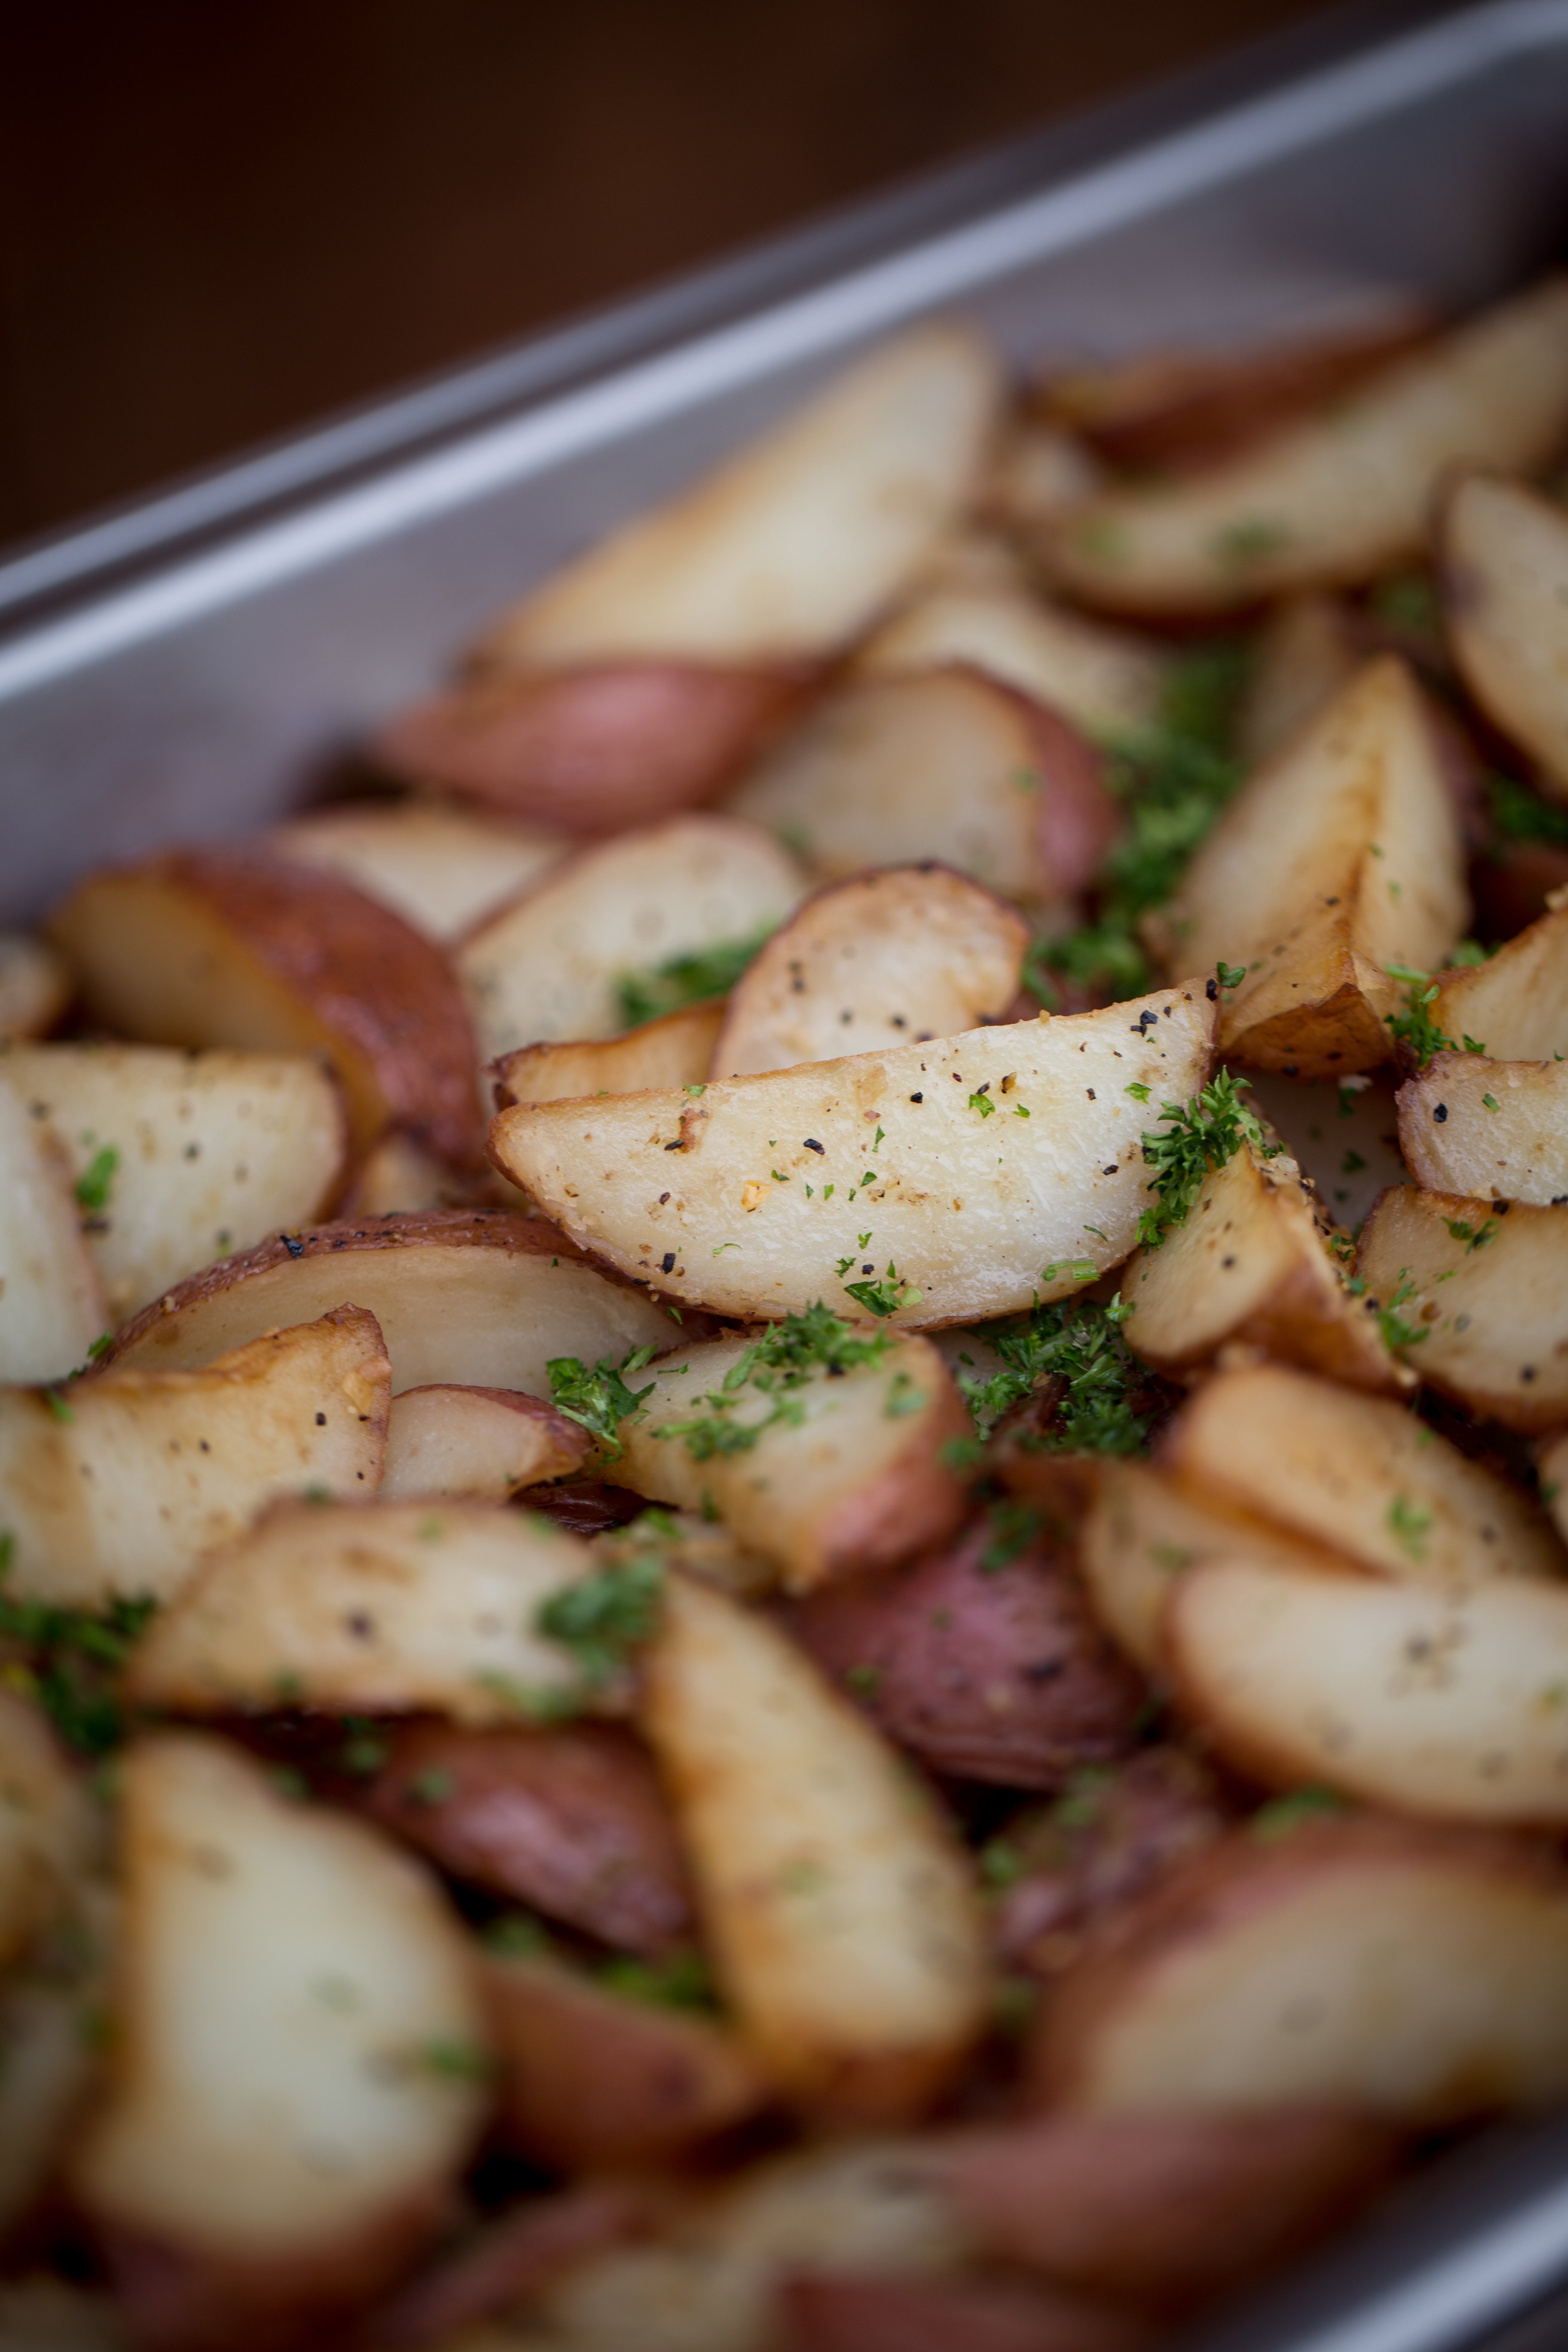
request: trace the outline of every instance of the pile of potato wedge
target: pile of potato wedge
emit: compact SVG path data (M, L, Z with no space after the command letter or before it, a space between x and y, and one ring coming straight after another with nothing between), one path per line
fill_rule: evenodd
M915 326L500 615L452 678L385 723L350 798L85 877L34 933L0 940L0 2352L1140 2352L1256 2284L1469 2129L1568 2099L1568 281L1449 321L1413 301L1281 348L1154 355L1018 377L962 321Z

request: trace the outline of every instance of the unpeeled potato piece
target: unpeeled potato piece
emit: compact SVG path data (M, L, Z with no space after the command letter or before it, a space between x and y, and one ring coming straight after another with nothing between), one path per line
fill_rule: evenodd
M1397 1111L1400 1148L1412 1176L1425 1188L1490 1202L1509 1200L1536 1206L1558 1205L1568 1200L1568 1061L1496 1062L1462 1052L1441 1051L1398 1091Z
M730 994L724 1024L713 1049L712 1072L721 1076L745 1075L963 1032L1005 1017L1017 992L1030 931L1020 915L1006 903L950 868L934 864L884 867L816 893L767 942Z
M379 1491L382 1500L399 1501L416 1496L464 1496L502 1502L520 1488L580 1470L589 1453L587 1434L539 1399L517 1391L443 1384L404 1390L394 1403L389 1423L386 1456Z
M1352 2105L1415 2126L1447 2124L1501 2110L1545 2108L1568 2090L1568 2018L1559 1995L1568 1956L1568 1876L1535 1847L1495 1834L1365 1817L1240 1831L1194 1858L1089 1940L1079 1962L1058 1983L1030 2053L1031 2079L1041 2100L1076 2113L1102 2115L1253 2110L1320 2103Z
M1238 751L1249 770L1274 756L1348 684L1363 657L1352 631L1348 608L1325 593L1306 593L1281 601L1264 621L1256 636L1238 720Z
M1158 922L1168 968L1243 967L1243 979L1224 990L1218 1042L1221 1054L1250 1066L1310 1077L1362 1072L1391 1057L1385 1018L1404 1001L1387 966L1430 970L1444 962L1468 918L1463 844L1431 717L1407 668L1385 656L1367 664L1303 731L1291 738L1247 783L1198 850Z
M5 1080L0 1058L0 1381L59 1381L84 1364L105 1327L108 1312L101 1280L80 1230L68 1154L53 1130L31 1115L24 1097Z
M1407 1354L1424 1381L1479 1415L1536 1434L1568 1423L1568 1205L1542 1208L1399 1186L1382 1193L1361 1235L1356 1262L1371 1293L1388 1300L1402 1285L1408 1293L1397 1314L1419 1334Z
M1438 528L1438 558L1449 646L1466 684L1489 719L1534 761L1541 782L1558 798L1568 798L1568 516L1560 505L1523 482L1475 473L1456 484L1445 502Z
M0 932L0 1038L34 1038L47 1034L66 1011L71 993L70 975L58 953L47 940L21 932Z
M1502 945L1492 957L1479 965L1447 971L1439 976L1438 993L1430 1009L1432 1021L1457 1045L1472 1038L1489 1060L1500 1062L1547 1062L1568 1052L1568 903L1555 905Z
M677 1087L701 1086L711 1072L713 1050L726 1018L726 999L680 1008L613 1038L551 1042L523 1046L500 1056L489 1067L498 1108L515 1103L560 1100Z
M443 943L457 939L492 908L538 879L565 854L567 844L552 834L504 823L431 798L362 801L306 811L272 829L268 845L286 857L339 875L368 896L380 899L427 937Z
M56 912L50 928L72 965L89 1013L130 1037L161 1045L324 1054L342 1083L355 1146L364 1150L389 1126L399 1126L426 1141L437 1155L459 1164L473 1160L479 1123L472 1032L456 980L441 950L386 906L331 875L251 847L169 851L140 866L103 871L80 883Z
M393 1360L395 1391L451 1383L548 1394L550 1358L574 1354L588 1362L668 1341L670 1319L645 1295L606 1277L552 1226L504 1211L447 1210L340 1222L277 1236L242 1255L189 1278L124 1327L102 1362L155 1370L194 1368L277 1327L307 1321L352 1298L374 1312Z

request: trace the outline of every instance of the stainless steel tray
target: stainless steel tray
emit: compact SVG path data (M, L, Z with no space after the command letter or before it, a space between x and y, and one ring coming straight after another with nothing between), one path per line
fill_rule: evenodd
M1149 94L1003 150L405 395L0 564L0 918L31 914L85 865L185 836L243 832L310 788L369 724L433 679L485 614L598 533L752 433L867 340L935 307L973 314L1017 355L1114 352L1171 339L1226 341L1351 315L1393 286L1459 305L1486 297L1560 253L1568 231L1568 0L1527 0L1446 11L1373 0ZM1387 2216L1206 2341L1218 2352L1540 2352L1568 2340L1568 2119L1494 2137L1418 2182Z

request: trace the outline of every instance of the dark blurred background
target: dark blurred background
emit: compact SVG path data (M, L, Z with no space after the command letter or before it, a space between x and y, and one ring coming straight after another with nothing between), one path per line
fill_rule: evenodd
M0 0L0 543L37 534L823 209L1314 13L1316 0Z

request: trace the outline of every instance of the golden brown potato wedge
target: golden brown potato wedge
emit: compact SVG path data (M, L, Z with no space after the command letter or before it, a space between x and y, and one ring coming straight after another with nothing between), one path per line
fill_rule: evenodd
M1221 1372L1205 1383L1170 1426L1163 1444L1164 1467L1197 1498L1259 1518L1310 1544L1339 1553L1371 1574L1422 1584L1464 1584L1494 1575L1556 1578L1564 1572L1564 1557L1552 1533L1519 1491L1464 1455L1404 1408L1280 1365L1261 1365Z
M342 1306L310 1323L269 1332L194 1370L158 1370L138 1362L73 1385L70 1391L0 1390L0 1521L9 1529L12 1589L57 1606L100 1609L115 1596L168 1598L182 1586L204 1553L237 1537L259 1510L277 1497L310 1491L354 1501L375 1492L386 1443L391 1371L374 1317L362 1308Z
M1271 1160L1245 1143L1219 1169L1208 1173L1184 1223L1131 1258L1121 1285L1121 1298L1131 1309L1123 1334L1135 1353L1162 1372L1179 1374L1207 1365L1226 1346L1240 1344L1361 1389L1390 1394L1415 1383L1386 1348L1372 1304L1351 1294L1328 1249L1297 1163L1283 1152Z
M1568 2086L1568 2017L1559 1994L1568 1957L1568 1882L1557 1863L1506 1838L1371 1818L1295 1822L1282 1811L1208 1848L1094 1938L1056 1991L1031 2055L1035 2084L1041 2097L1079 2113L1140 2113L1345 2104L1425 2126L1508 2108L1549 2106Z
M1568 900L1554 906L1501 946L1486 963L1443 972L1430 1011L1436 1026L1458 1047L1472 1039L1492 1062L1549 1062L1568 1052Z
M385 903L425 936L442 943L458 939L495 908L537 882L563 855L567 845L556 835L495 820L434 799L354 802L306 812L272 829L268 844L283 856L338 875L368 896Z
M312 1058L224 1051L192 1054L160 1046L70 1044L14 1046L0 1055L0 1071L37 1116L48 1119L66 1151L78 1198L89 1211L85 1235L102 1278L110 1316L118 1322L211 1261L251 1247L269 1232L310 1221L330 1209L343 1172L348 1137L341 1096L329 1072Z
M769 2086L738 2037L716 2018L632 1998L548 1957L514 1958L495 1954L484 1961L482 1984L500 2067L498 2127L509 2142L555 2171L601 2172L668 2164L756 2115L770 2102Z
M635 1279L657 1281L672 1297L731 1315L773 1317L857 1296L848 1284L871 1281L874 1309L906 1328L983 1319L1071 1293L1131 1253L1149 1181L1141 1146L1148 1100L1185 1101L1205 1082L1214 1009L1195 982L1087 1014L1011 1024L926 1045L709 1084L699 1097L685 1091L503 1110L491 1127L495 1163L586 1247Z
M754 946L785 917L803 893L804 877L795 858L759 827L728 815L693 814L616 837L578 854L542 884L474 931L458 952L458 968L472 1005L484 1058L492 1059L529 1042L607 1038L633 1025L626 983L653 976L672 961Z
M0 933L0 1038L33 1038L47 1034L65 1012L71 994L70 977L61 957L47 940L22 933Z
M498 1108L520 1102L552 1101L703 1084L710 1073L714 1048L726 1017L726 999L721 998L670 1012L617 1037L527 1045L502 1055L490 1066Z
M1366 665L1311 724L1253 776L1198 850L1160 921L1168 968L1187 971L1242 965L1246 977L1225 993L1218 1039L1221 1054L1252 1066L1309 1077L1362 1072L1391 1056L1384 1018L1404 1001L1388 965L1430 970L1445 961L1468 919L1463 845L1429 713L1407 669L1387 656Z
M621 1726L582 1722L481 1728L428 1720L383 1726L349 1760L371 1769L356 1772L352 1800L383 1825L426 1854L445 1873L572 1926L620 1950L656 1959L693 1943L695 1925L689 1875L668 1805L645 1748Z
M949 1035L1004 1019L1016 995L1030 931L1021 916L1005 901L947 866L924 865L885 867L818 891L772 937L731 992L724 1025L713 1051L713 1076L746 1075Z
M438 1384L402 1391L392 1406L380 1496L384 1501L451 1496L501 1502L522 1487L581 1470L590 1451L586 1433L536 1397L513 1391Z
M86 1791L69 1769L43 1713L16 1692L0 1686L0 1970L10 1965L62 1911L92 1852L94 1827Z
M1248 769L1270 759L1319 714L1351 680L1363 656L1353 641L1346 607L1327 594L1306 593L1283 600L1264 622L1257 635L1238 722L1238 751Z
M939 322L916 327L859 362L809 404L680 497L603 541L504 617L486 639L481 655L488 667L526 670L616 659L658 657L739 666L828 654L858 635L890 600L967 502L977 480L1001 391L994 354L966 330Z
M966 1864L946 1829L889 1746L835 1693L806 1656L776 1626L715 1591L678 1577L669 1582L660 1626L645 1654L644 1727L677 1808L721 1981L746 2041L769 2079L794 2103L865 2123L920 2113L949 2081L984 2021L985 1973L980 1917Z
M1047 708L973 667L950 667L847 685L752 775L729 804L737 813L772 828L831 881L880 864L941 860L1009 898L1035 906L1057 906L1087 885L1117 828L1117 814L1102 782L1098 757L1071 725Z
M336 1714L437 1712L470 1726L547 1718L584 1697L583 1672L570 1651L539 1629L538 1612L552 1598L595 1573L595 1562L581 1541L536 1515L468 1503L369 1504L348 1509L310 1502L276 1507L257 1527L212 1556L140 1640L125 1669L125 1690L142 1701L182 1714L258 1713L296 1706Z
M734 1337L690 1346L647 1368L652 1386L637 1417L620 1423L621 1457L605 1465L605 1475L655 1499L690 1511L716 1511L731 1538L776 1567L787 1589L799 1592L841 1574L860 1574L900 1560L951 1534L965 1507L963 1480L942 1458L947 1443L969 1433L970 1417L935 1348L921 1339L875 1337L866 1326L868 1361L807 1364L806 1376L792 1386L789 1368L758 1361L752 1342Z
M1478 474L1459 481L1445 502L1438 528L1438 555L1449 646L1466 684L1488 717L1533 761L1540 782L1560 798L1568 797L1568 517L1562 506L1522 482Z
M68 1157L57 1134L31 1112L24 1096L0 1075L0 1381L19 1381L60 1380L83 1364L106 1327L107 1308L100 1277L80 1230Z
M1229 458L1168 483L1113 488L1069 516L1041 549L1053 575L1073 593L1111 610L1176 614L1224 612L1297 589L1362 583L1422 551L1430 497L1447 470L1464 463L1527 471L1549 460L1568 432L1568 284L1550 278L1392 363L1325 411L1284 426Z
M192 1369L277 1327L310 1320L351 1299L364 1303L375 1316L393 1360L395 1391L451 1382L548 1394L548 1360L573 1353L590 1362L641 1346L668 1344L670 1318L647 1297L605 1276L545 1223L500 1211L448 1211L342 1222L284 1234L178 1286L119 1333L106 1363L155 1369Z
M1560 1827L1568 1818L1568 1582L1491 1577L1470 1587L1441 1589L1231 1560L1201 1565L1176 1580L1163 1620L1166 1660L1179 1701L1220 1756L1253 1780L1285 1790L1315 1784L1393 1811L1458 1822Z
M215 1739L166 1733L130 1750L121 1769L124 1969L111 2091L93 2116L73 2166L74 2192L104 2241L133 2329L144 2339L187 2344L226 2342L266 2315L277 2336L354 2308L409 2265L439 2221L486 2105L487 2032L462 1933L423 1869L363 1824L279 1797L258 1765Z
M1568 1206L1543 1208L1481 1201L1402 1186L1384 1192L1361 1235L1356 1264L1372 1294L1386 1301L1403 1287L1406 1295L1396 1311L1405 1326L1418 1334L1407 1356L1424 1381L1477 1413L1528 1433L1546 1432L1568 1423Z
M1399 1141L1409 1171L1423 1187L1486 1201L1508 1200L1541 1207L1568 1201L1568 1061L1496 1062L1462 1052L1443 1051L1400 1088L1397 1099Z
M255 848L169 852L140 866L101 872L79 884L52 919L52 932L68 957L90 1015L133 1038L167 1045L214 1046L324 1055L342 1083L355 1147L365 1149L390 1125L403 1128L456 1163L473 1159L478 1118L472 1034L459 989L441 951L386 906L339 877Z

